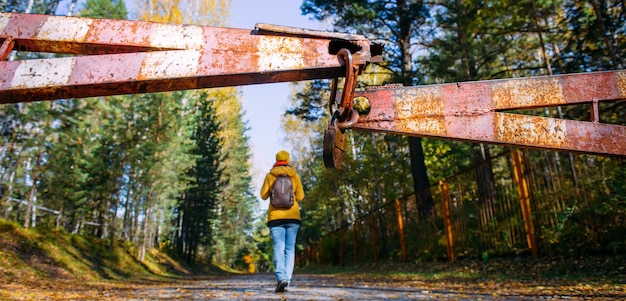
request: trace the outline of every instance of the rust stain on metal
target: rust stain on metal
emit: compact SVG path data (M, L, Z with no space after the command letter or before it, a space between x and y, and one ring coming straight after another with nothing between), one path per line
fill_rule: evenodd
M203 42L202 37L203 33L202 28L197 26L174 25L170 24L154 24L154 30L150 36L150 46L157 48L172 49L201 49Z
M36 39L45 40L69 42L82 42L88 31L93 21L91 19L81 18L50 17L49 17L45 21L40 28L37 34Z
M257 63L257 67L260 72L267 71L284 70L301 69L304 64L304 49L302 39L278 36L261 36L258 41L257 47L259 52L259 59Z
M626 156L626 127L617 125L531 116L497 112L492 106L492 86L498 83L499 103L505 102L502 97L515 97L519 95L526 95L531 97L521 101L511 101L501 106L520 106L527 107L554 102L552 92L559 92L559 85L568 85L568 93L575 91L573 87L589 78L589 82L600 83L598 87L579 90L584 96L565 96L564 103L582 102L582 98L591 98L595 95L605 100L623 99L626 91L626 73L622 71L585 74L570 77L554 76L552 81L530 79L531 83L521 85L521 90L511 86L527 79L519 80L450 84L414 87L391 86L375 87L356 93L356 96L365 96L370 102L373 110L367 115L361 117L354 129L361 130L386 132L411 136L434 137L457 140L504 144L538 148L575 151L596 154ZM532 95L535 88L540 88L537 98Z
M132 48L141 49L147 49L150 45L150 37L154 29L153 23L118 20L99 19L94 21L84 40L85 43L97 44L100 47L110 49L109 53L125 52ZM103 52L94 51L90 53L101 53Z
M486 113L488 114L475 115L453 116L446 116L446 136L447 136L459 139L483 141L486 142L496 143L499 141L495 141L494 135L495 113Z
M74 58L67 57L69 58L60 58L53 60L30 60L20 61L16 69L17 76L13 78L10 88L14 89L25 88L38 88L51 87L68 84L66 83L71 74Z
M79 85L83 86L93 82L106 83L120 81L137 78L143 61L145 57L148 53L129 53L127 54L87 56L76 57L76 61L74 65L73 71L68 81L69 85ZM74 88L77 89L91 89L89 87L85 88Z
M25 51L35 51L84 54L71 65L52 59L39 61L40 66L53 65L60 68L51 76L45 76L38 68L35 75L23 68L22 63L0 61L0 102L30 101L74 97L98 96L218 87L275 82L286 82L338 77L345 70L336 55L329 53L330 45L335 38L262 35L243 29L186 25L177 25L138 21L114 20L101 20L85 18L0 13L1 35L15 37L15 47ZM364 60L372 59L367 51L354 54ZM369 50L369 40L357 41L363 47ZM37 81L25 80L31 77ZM109 66L116 64L121 67Z
M546 147L558 149L562 148L567 144L566 135L567 130L565 121L559 119L500 113L496 113L496 135L497 140L507 143L522 145Z
M6 16L6 24L3 30L0 34L12 36L16 38L31 38L35 36L39 30L40 26L43 22L42 19L45 20L45 17L42 18L42 15L18 14L14 14L0 13L0 16Z
M355 91L355 97L362 97L368 99L370 106L370 111L366 114L361 114L358 122L364 123L380 121L390 121L396 119L395 107L396 108L394 97L393 90L389 89L369 89L365 91Z
M180 78L191 77L195 75L197 71L198 61L200 57L200 53L195 50L179 50L175 51L160 51L147 53L143 61L140 73L136 78L140 80L166 78Z
M564 104L565 100L558 77L543 77L539 78L527 78L523 79L507 80L496 82L492 86L492 95L494 104L496 109L508 109L523 108L540 107L553 105Z
M617 85L621 96L621 98L626 99L626 71L622 71L620 72L616 72L615 76L617 81Z
M395 92L397 125L399 130L436 135L440 135L445 133L444 104L440 86L422 86Z
M584 122L567 120L567 133L570 144L570 149L584 152L605 154L626 156L626 126L622 126L606 124L601 124L589 122Z
M8 36L1 36L0 34L0 61L5 61L8 57L14 46L14 41L12 37Z
M562 75L560 77L563 91L566 103L572 104L577 103L585 103L596 102L606 100L614 100L622 98L618 85L617 73L612 71L600 72Z
M16 69L18 68L18 64L16 63L12 63L14 64L6 64L8 65L2 67L3 72L0 72L0 92L4 90L8 90L11 87ZM9 63L7 62L0 61L0 64L5 63Z

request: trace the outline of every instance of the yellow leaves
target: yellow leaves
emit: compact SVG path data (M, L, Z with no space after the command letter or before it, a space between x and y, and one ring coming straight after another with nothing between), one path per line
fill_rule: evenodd
M438 289L436 294L423 288L429 284L399 281L393 281L394 278L377 279L369 277L336 276L331 278L320 275L298 275L303 281L302 285L277 296L270 284L274 278L267 275L254 275L242 276L224 275L204 280L195 280L164 282L138 282L109 281L87 282L79 280L33 280L25 284L21 283L0 286L0 300L91 300L95 301L140 300L195 300L199 299L216 300L252 300L269 298L315 300L321 299L346 300L393 300L397 299L460 300L499 300L502 295L535 297L544 296L556 299L570 299L579 300L574 296L600 296L599 300L614 300L626 297L624 285L581 283L559 286L540 285L534 286L530 283L522 283L518 285L504 284L498 281L475 283L469 281L458 283L448 279L429 283Z
M254 262L254 260L251 255L247 254L243 256L242 259L248 266L247 272L250 273L255 273L256 271L256 266Z
M253 261L252 257L248 254L247 254L242 257L242 260L247 264L253 263Z
M224 26L228 15L228 0L198 0L182 3L182 0L152 0L145 2L136 2L140 7L140 19L147 21L161 22L173 24L185 24L205 26Z

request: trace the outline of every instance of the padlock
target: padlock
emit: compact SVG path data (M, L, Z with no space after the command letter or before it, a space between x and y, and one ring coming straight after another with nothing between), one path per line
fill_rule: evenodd
M337 127L335 117L331 121L331 122L324 132L323 150L323 154L324 164L326 168L340 169L342 161L346 146L346 136L341 129Z

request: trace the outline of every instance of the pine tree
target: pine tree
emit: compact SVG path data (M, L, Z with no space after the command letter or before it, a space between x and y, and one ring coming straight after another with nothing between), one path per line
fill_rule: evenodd
M210 95L215 103L218 121L222 126L218 134L223 143L222 149L224 169L222 175L223 187L218 210L218 221L219 225L215 234L215 249L210 251L215 261L228 266L232 266L242 250L247 252L251 250L251 236L254 220L254 210L256 206L256 198L251 188L250 162L251 156L246 133L248 129L243 121L242 105L234 88L214 89Z
M381 66L391 71L393 75L392 81L412 85L419 82L418 72L414 65L413 56L420 47L420 41L425 40L424 31L427 25L428 13L427 6L421 1L365 1L361 0L343 1L321 0L311 0L303 2L301 7L303 14L309 14L319 20L333 20L333 24L336 30L341 31L358 33L374 38L387 41L385 52L385 62ZM421 138L409 137L408 142L414 190L417 195L417 204L421 218L434 218L433 200L429 188L429 180L424 161L425 160Z
M195 144L192 154L196 159L194 166L190 169L188 175L194 185L187 190L178 206L177 212L181 221L180 237L177 238L177 250L186 257L189 263L195 261L200 246L213 244L214 235L214 227L216 223L220 192L222 191L221 178L223 169L221 152L222 142L218 135L220 129L213 103L206 93L202 93L196 104L195 121L195 130L192 138Z
M127 19L128 12L124 1L120 0L87 0L84 7L79 14L83 17L92 18L124 19Z

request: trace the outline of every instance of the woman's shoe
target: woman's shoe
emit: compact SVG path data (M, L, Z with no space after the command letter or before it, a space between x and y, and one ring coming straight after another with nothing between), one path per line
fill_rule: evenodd
M279 281L276 287L275 292L284 292L285 290L285 288L288 284L288 282L284 280L280 280L282 281Z

